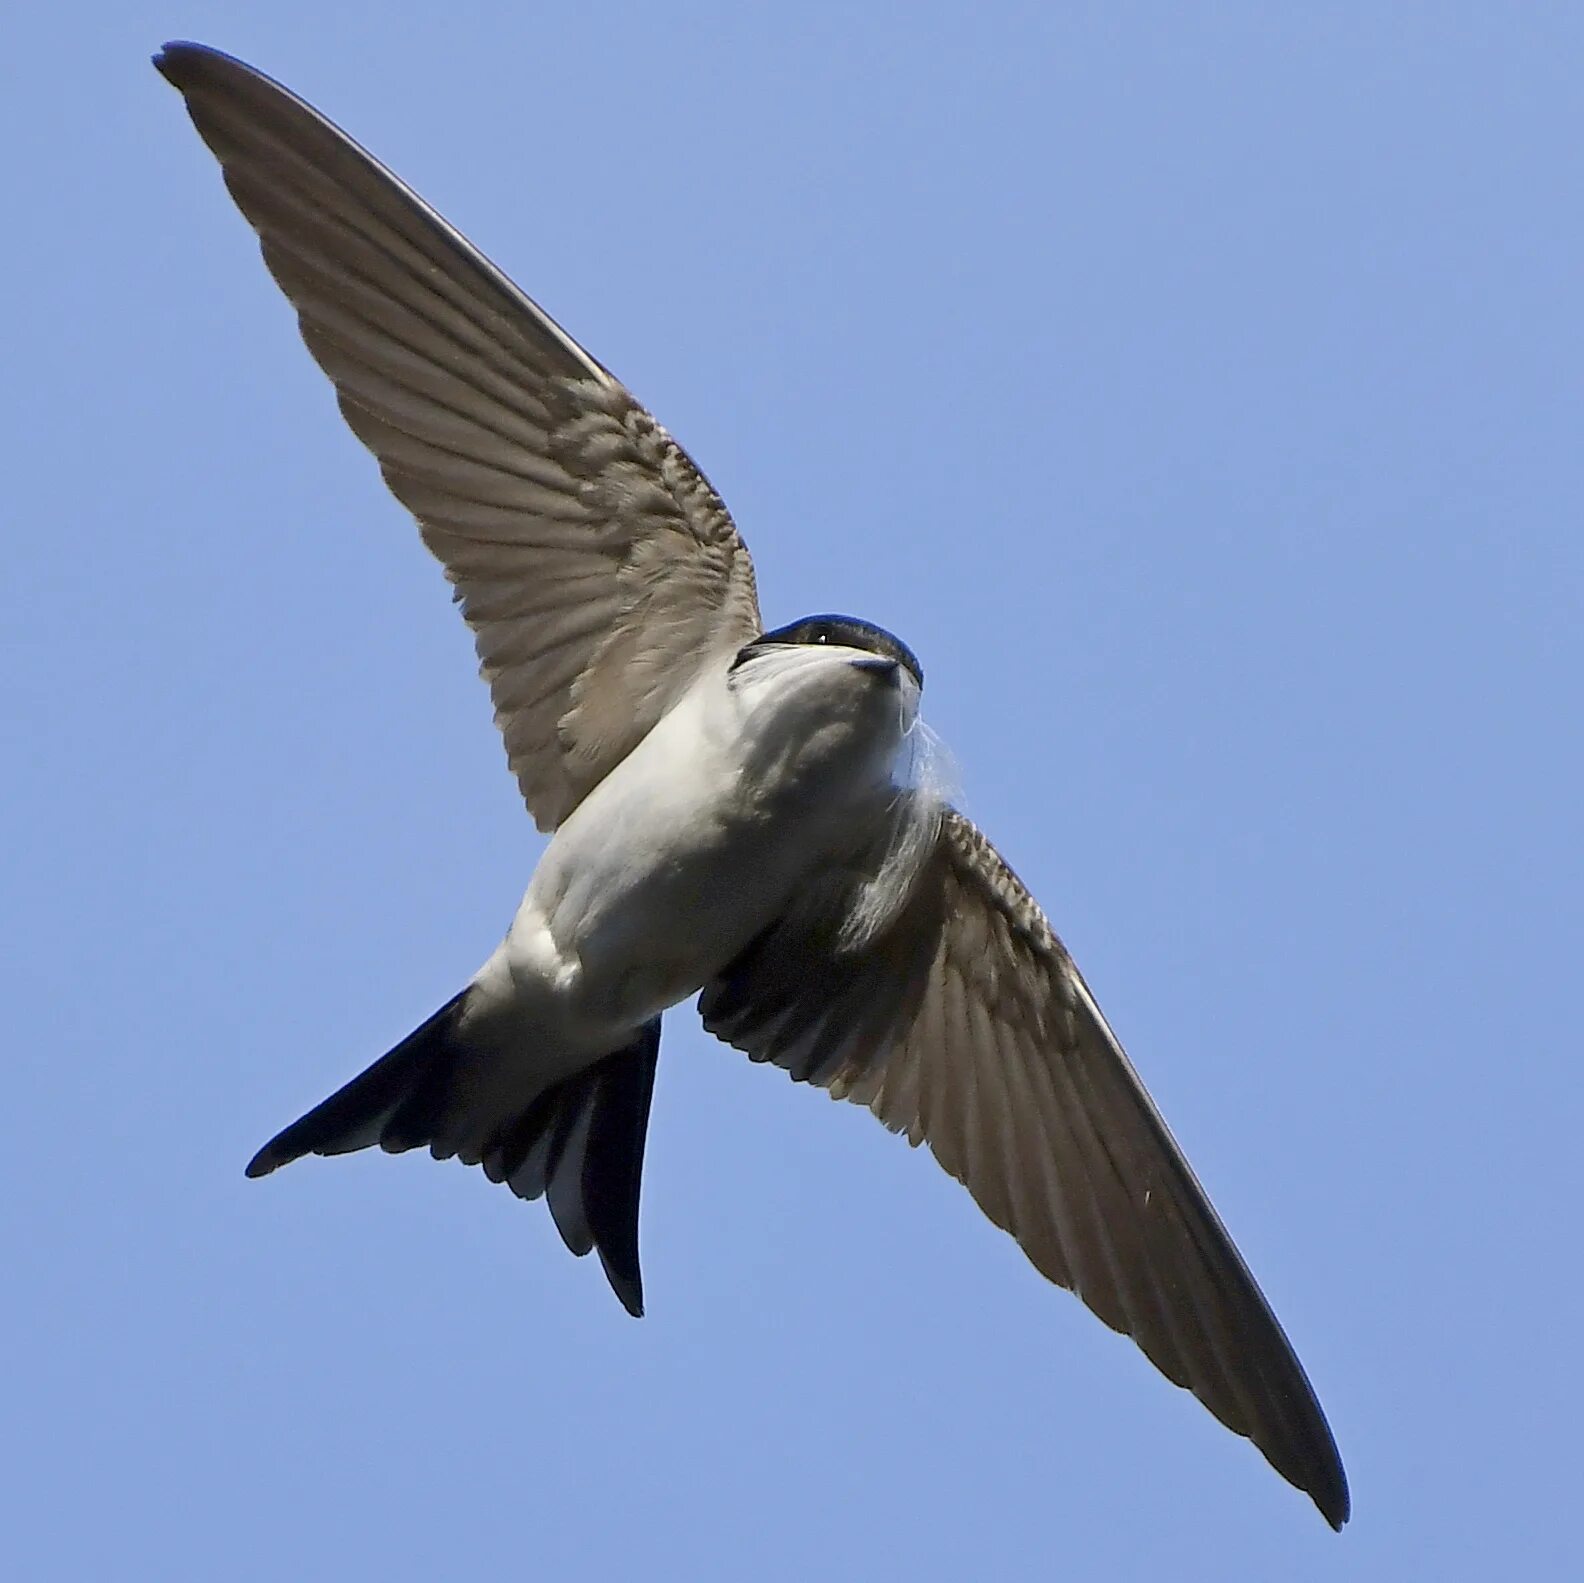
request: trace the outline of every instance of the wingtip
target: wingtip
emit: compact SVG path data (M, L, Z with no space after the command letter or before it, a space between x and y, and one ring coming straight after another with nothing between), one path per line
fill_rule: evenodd
M1344 1483L1338 1491L1330 1492L1324 1502L1317 1496L1315 1502L1322 1515L1334 1531L1340 1533L1351 1517L1351 1502L1349 1493Z
M256 70L238 58L210 46L187 40L172 40L166 42L151 58L152 64L171 85L183 93L206 71L212 74L232 70L254 77L259 75Z
M258 1151L245 1168L245 1176L249 1179L258 1179L271 1173L283 1162L271 1155L271 1146L267 1145Z
M178 80L184 61L191 61L202 55L211 53L206 47L186 40L171 40L163 44L151 57L151 64L174 86L180 87Z
M1351 1517L1351 1496L1345 1473L1338 1460L1334 1460L1313 1479L1297 1486L1308 1495L1323 1518L1334 1531L1340 1533Z

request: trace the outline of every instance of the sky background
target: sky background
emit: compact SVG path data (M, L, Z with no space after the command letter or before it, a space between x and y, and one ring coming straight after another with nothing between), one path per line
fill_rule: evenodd
M122 4L22 7L0 62L8 574L0 587L6 1145L0 1153L5 1571L16 1578L1371 1579L1577 1576L1583 1286L1579 1268L1584 409L1583 10L1494 4L881 6ZM687 1007L668 1017L648 1160L643 1235L649 1318L634 1324L545 1216L458 1167L367 1154L244 1181L252 1150L452 995L504 930L540 847L505 768L466 635L416 534L349 433L151 50L188 35L241 54L322 107L444 211L654 408L727 497L756 557L768 623L846 608L896 629L924 656L927 716L957 752L968 807L1047 906L1223 1214L1311 1374L1348 1464L1356 1517L1340 1538L1244 1444L1025 1262L923 1153L704 1037Z

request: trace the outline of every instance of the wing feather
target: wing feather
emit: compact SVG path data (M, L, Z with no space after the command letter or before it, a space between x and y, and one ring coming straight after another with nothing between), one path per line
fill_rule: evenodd
M513 773L540 828L553 828L631 750L706 663L738 647L760 629L751 561L723 503L685 453L611 375L421 199L324 117L274 82L218 51L175 43L157 58L222 167L228 189L259 237L266 265L295 309L307 348L333 382L346 423L376 457L391 491L416 517L425 543L443 564L474 637Z
M1318 1401L1286 1337L1066 951L1035 902L977 828L948 810L933 854L890 933L846 959L835 947L841 899L826 896L773 928L702 995L705 1026L760 1061L772 1061L871 1108L887 1127L927 1143L945 1170L964 1183L991 1220L1013 1234L1040 1272L1076 1293L1108 1325L1131 1336L1167 1378L1192 1390L1224 1424L1253 1441L1277 1470L1311 1497L1335 1527L1349 1515L1346 1477ZM868 1015L877 1009L887 1020L884 1032Z

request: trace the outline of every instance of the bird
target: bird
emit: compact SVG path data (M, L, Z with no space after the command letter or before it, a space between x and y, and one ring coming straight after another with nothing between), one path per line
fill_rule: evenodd
M249 65L205 45L176 41L153 57L213 155L347 420L440 563L473 636L512 774L546 842L506 936L467 985L385 1055L263 1145L246 1170L259 1178L303 1156L420 1149L466 1163L527 1201L541 1198L573 1254L597 1253L615 1295L634 1317L644 1312L637 1216L662 1013L696 996L704 1028L749 1057L860 1106L933 1156L1050 1281L1069 1290L1262 1455L1339 1530L1351 1512L1346 1476L1328 1423L1295 1352L1065 947L1030 893L929 767L919 658L894 634L855 616L817 615L765 630L749 553L724 502L689 456L624 385L410 188L307 102Z

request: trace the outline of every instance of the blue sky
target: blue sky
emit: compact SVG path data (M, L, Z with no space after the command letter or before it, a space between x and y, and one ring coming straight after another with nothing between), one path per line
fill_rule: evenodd
M0 1509L15 1577L1282 1578L1561 1576L1577 1567L1579 1024L1584 525L1580 12L1564 6L875 7L147 5L22 10L5 56L8 544L3 606L7 1072L1 1329L13 1454ZM229 48L315 101L437 204L655 409L725 493L756 556L768 621L848 608L897 629L925 659L928 716L957 752L968 807L1045 901L1310 1369L1350 1469L1356 1517L1339 1538L1243 1444L1023 1261L950 1181L864 1117L710 1043L685 1008L667 1021L642 1228L650 1317L635 1325L544 1216L459 1168L365 1155L244 1181L253 1148L453 993L503 930L537 853L440 575L348 433L151 50L181 35Z

